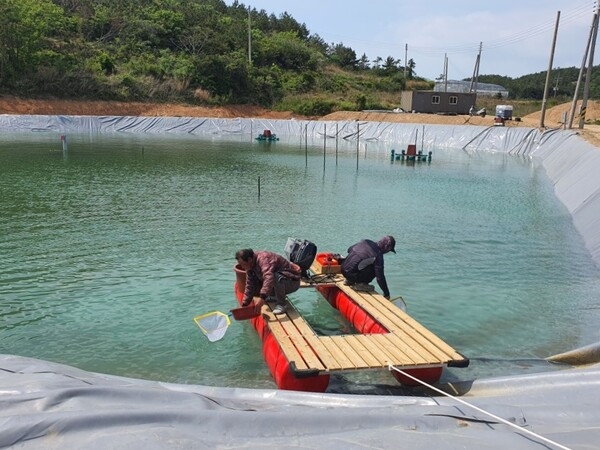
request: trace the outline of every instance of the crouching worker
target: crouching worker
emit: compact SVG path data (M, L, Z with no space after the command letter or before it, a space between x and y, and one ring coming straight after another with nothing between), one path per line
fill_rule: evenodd
M348 249L348 254L341 264L341 270L346 280L347 285L354 286L358 289L363 289L375 278L385 298L390 299L390 294L384 272L384 260L383 255L391 251L395 254L395 240L393 236L385 236L377 242L366 239L355 244Z
M300 286L301 270L298 265L275 253L267 251L254 251L250 249L243 249L236 252L235 257L240 268L246 272L246 283L242 305L247 306L252 302L255 295L261 297L254 302L255 309L259 312L269 297L274 298L276 304L273 310L274 314L285 314L285 299L287 294L297 291Z

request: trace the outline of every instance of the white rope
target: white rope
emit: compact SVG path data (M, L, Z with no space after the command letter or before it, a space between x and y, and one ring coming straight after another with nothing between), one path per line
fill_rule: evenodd
M519 426L500 417L486 411L465 401L443 391L389 364L388 367L390 371L394 370L411 379L427 387L464 405L472 408L482 413L487 415L500 422L517 429L521 432L528 434L547 443L551 444L563 450L571 450L570 448L553 441Z

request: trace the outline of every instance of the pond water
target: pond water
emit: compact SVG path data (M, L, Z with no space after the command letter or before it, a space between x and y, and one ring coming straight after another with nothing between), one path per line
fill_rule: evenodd
M338 143L304 145L294 142L257 142L246 139L118 135L72 135L65 154L57 135L4 136L0 142L0 352L64 363L90 371L169 382L258 388L275 386L262 357L261 344L249 322L232 322L224 338L211 344L194 324L193 316L215 310L227 311L236 305L233 291L235 251L240 248L268 249L282 254L288 236L314 241L320 250L341 253L358 240L392 234L397 238L397 255L386 255L386 272L392 297L403 295L411 315L472 361L468 369L446 369L442 381L555 370L561 368L543 361L545 357L598 340L600 275L563 205L556 198L542 168L529 160L504 155L433 149L433 161L411 164L390 160L389 145ZM290 297L318 333L345 333L350 327L315 291L303 290ZM350 374L335 378L334 391L351 392L370 385L396 385L387 371Z

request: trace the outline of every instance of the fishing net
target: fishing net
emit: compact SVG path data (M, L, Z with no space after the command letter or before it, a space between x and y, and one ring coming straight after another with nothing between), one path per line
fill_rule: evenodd
M228 315L218 311L212 312L195 317L194 321L211 342L219 341L225 334L230 323Z

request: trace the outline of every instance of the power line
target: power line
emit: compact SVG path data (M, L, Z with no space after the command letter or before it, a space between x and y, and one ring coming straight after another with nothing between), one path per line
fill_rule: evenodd
M497 32L492 40L484 40L484 51L513 46L524 41L534 39L542 35L546 35L550 36L554 28L554 20L549 17L548 20L531 26L524 30L518 32L497 37ZM475 53L479 50L480 37L476 41L451 44L445 43L444 46L423 46L416 44L408 43L412 55L425 56L440 56L446 54ZM591 17L595 8L595 2L590 2L590 0L586 0L565 11L561 11L561 26L579 22L584 18ZM387 41L380 41L362 40L352 37L352 42L379 49L388 48L394 51L398 50L398 44ZM328 37L344 37L348 38L348 36L332 35Z
M554 27L554 21L548 21L533 26L525 30L496 39L484 41L484 49L488 51L492 49L496 49L511 46L517 43L535 38L541 35L550 35ZM425 47L417 45L410 45L412 52L424 55L440 55L446 53L471 53L476 52L479 46L479 41L475 42L451 45L446 45L443 47ZM589 1L585 1L586 5L581 4L577 7L562 14L561 25L563 26L570 23L577 22L581 19L592 15L593 10L590 6Z

